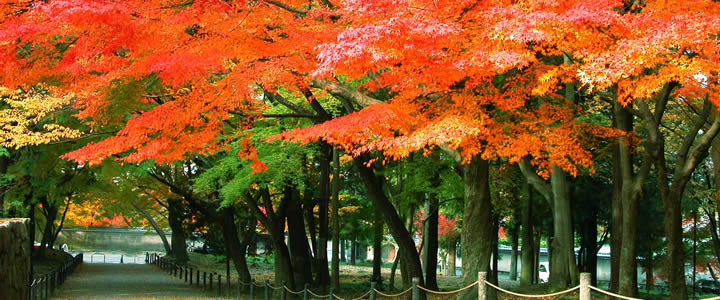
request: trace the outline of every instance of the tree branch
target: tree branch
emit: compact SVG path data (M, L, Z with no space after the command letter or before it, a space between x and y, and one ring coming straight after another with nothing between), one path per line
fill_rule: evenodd
M536 173L534 169L526 159L521 159L518 163L521 172L525 177L528 183L534 187L546 200L550 204L552 204L552 190L550 185Z
M294 112L300 114L305 114L309 115L314 113L312 111L305 108L290 101L278 94L269 92L270 91L264 90L264 96L269 99L272 100L279 102L281 104Z
M266 3L274 5L291 12L299 14L306 14L307 12L306 10L295 8L291 6L285 4L278 1L270 0L272 1L265 1Z
M78 137L77 138L64 140L56 141L48 143L49 145L53 145L65 143L70 143L75 142L79 140L85 139L107 134L114 134L118 132L119 131L105 131L107 132L102 132L92 133Z
M368 106L374 104L379 104L384 103L383 101L370 97L362 93L356 89L351 88L344 85L326 80L315 79L310 82L310 86L314 88L323 89L335 97L340 98L338 99L344 98L348 100L352 101L362 106Z

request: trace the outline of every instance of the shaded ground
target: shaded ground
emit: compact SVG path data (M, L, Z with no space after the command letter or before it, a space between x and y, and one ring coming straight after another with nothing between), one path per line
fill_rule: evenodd
M186 299L210 299L210 293L188 285L181 281L174 279L151 265L131 264L81 264L55 294L51 299Z

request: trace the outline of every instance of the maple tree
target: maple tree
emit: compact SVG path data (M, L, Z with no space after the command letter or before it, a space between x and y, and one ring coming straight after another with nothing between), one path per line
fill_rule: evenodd
M69 105L72 99L72 94L56 97L51 95L40 87L34 87L27 91L21 90L11 90L0 86L0 99L6 108L0 110L0 121L3 125L0 129L0 147L18 149L23 147L40 145L63 139L72 139L80 136L80 131L59 124L47 122L51 114Z

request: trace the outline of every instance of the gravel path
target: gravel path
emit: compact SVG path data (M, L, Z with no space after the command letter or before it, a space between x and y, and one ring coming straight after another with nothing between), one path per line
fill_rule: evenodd
M151 265L139 264L81 264L78 268L56 292L52 299L212 299L210 293L195 287L191 287L182 281L174 279Z

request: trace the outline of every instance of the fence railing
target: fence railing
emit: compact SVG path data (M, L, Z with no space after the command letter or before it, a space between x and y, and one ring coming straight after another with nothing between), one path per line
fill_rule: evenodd
M267 280L263 283L256 283L255 279L251 279L250 282L244 282L238 279L237 299L241 299L244 289L251 300L255 299L257 288L263 288L263 300L269 300L274 291L280 291L281 300L288 300L288 293L297 296L302 295L303 300L314 298L334 300L358 300L362 299L375 300L379 297L383 298L408 297L412 300L421 300L421 293L446 296L467 291L477 286L477 299L486 300L490 288L502 293L526 299L541 299L559 296L577 292L579 300L590 300L592 291L620 299L629 300L643 300L643 299L625 296L610 292L591 285L591 273L580 273L580 285L561 291L547 294L523 294L507 290L487 281L487 272L479 272L477 281L459 289L450 291L435 291L424 287L419 284L419 278L413 278L411 287L401 292L393 294L384 293L376 288L376 283L372 281L370 290L358 297L352 298L343 298L335 294L334 289L330 289L328 294L315 294L306 283L302 290L294 291L283 282L281 286L274 286ZM177 265L172 261L158 255L146 253L146 262L157 266L169 274L179 279L183 279L191 285L200 286L200 270L195 270L191 267ZM217 276L217 296L223 296L222 275L214 272L209 272L202 271L202 288L213 292L213 277ZM227 279L227 295L231 290L231 281ZM699 300L720 300L720 297L712 297ZM195 274L195 280L193 283L193 274Z
M45 300L49 298L62 283L64 283L68 276L74 271L77 266L83 262L83 253L79 253L71 260L49 273L46 273L40 276L33 276L33 279L30 285L30 300Z

